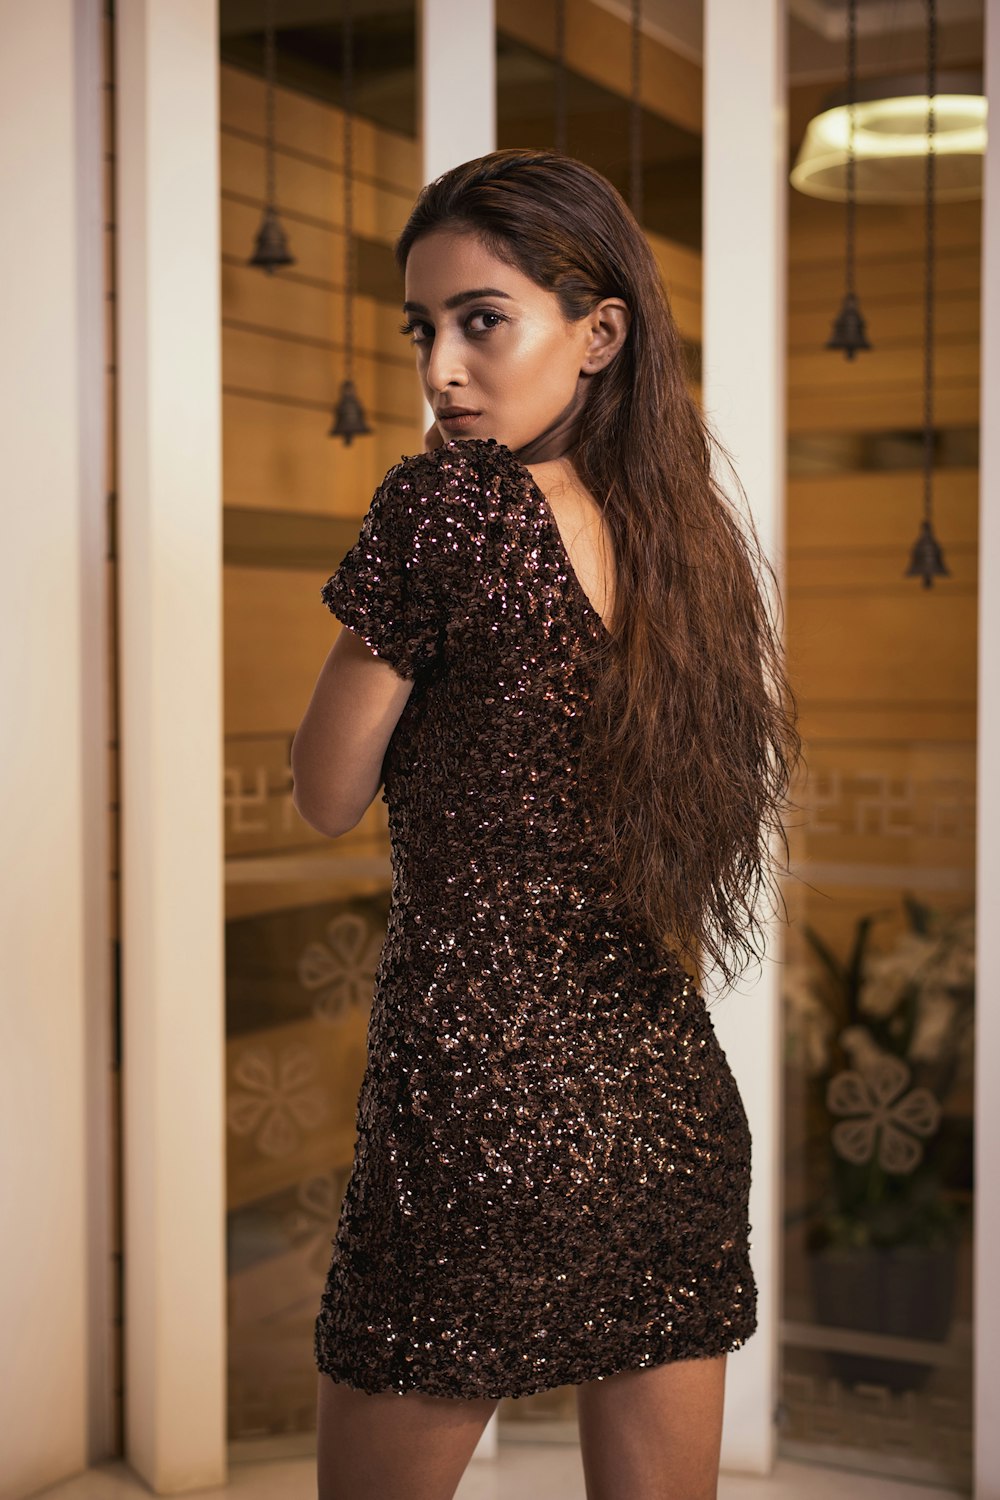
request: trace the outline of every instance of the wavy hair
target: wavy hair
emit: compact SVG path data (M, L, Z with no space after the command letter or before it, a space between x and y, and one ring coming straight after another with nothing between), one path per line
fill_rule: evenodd
M628 338L608 367L592 377L571 460L578 477L600 504L614 547L616 578L613 629L598 645L600 661L580 766L601 851L611 861L616 912L663 952L696 969L706 954L730 986L764 937L757 901L777 867L770 836L777 831L789 853L782 818L801 747L795 700L784 669L777 581L747 509L745 528L712 473L713 442L732 468L730 455L710 430L686 383L684 349L651 248L625 201L605 177L582 162L552 150L500 150L458 166L423 187L394 249L400 272L417 237L444 226L469 230L493 254L554 294L566 320L579 321L607 296L623 298L631 313Z

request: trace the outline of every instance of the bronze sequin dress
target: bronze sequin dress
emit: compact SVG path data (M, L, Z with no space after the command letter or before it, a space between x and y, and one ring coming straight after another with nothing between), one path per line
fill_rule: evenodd
M406 458L390 470L372 500L359 537L321 593L330 610L413 686L386 750L383 773L391 842L392 890L387 932L378 965L356 1121L358 1137L314 1332L317 1369L364 1392L411 1390L459 1398L520 1396L635 1368L735 1350L756 1328L756 1288L749 1258L750 1132L741 1097L701 995L686 971L608 921L576 776L580 732L588 701L587 644L606 628L582 591L544 494L516 455L495 439L470 439Z

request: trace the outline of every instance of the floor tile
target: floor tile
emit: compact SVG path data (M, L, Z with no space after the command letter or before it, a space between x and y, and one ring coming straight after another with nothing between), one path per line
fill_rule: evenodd
M583 1474L578 1447L570 1444L534 1444L502 1442L498 1459L476 1459L469 1465L455 1500L585 1500ZM767 1478L722 1473L717 1500L861 1500L959 1500L960 1492L907 1484L846 1470L781 1460ZM312 1458L231 1464L229 1482L226 1487L190 1492L188 1500L315 1500L315 1462ZM110 1463L39 1493L34 1500L136 1500L151 1493L123 1463Z

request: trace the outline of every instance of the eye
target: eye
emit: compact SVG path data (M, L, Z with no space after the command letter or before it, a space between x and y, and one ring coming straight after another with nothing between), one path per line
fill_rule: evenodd
M400 334L407 336L411 336L411 342L416 344L426 342L425 338L417 337L417 330L421 328L425 328L430 326L418 320L410 320L401 324L399 330Z
M492 319L496 320L495 322L479 332L490 332L499 324L508 320L503 316L491 310L483 309L475 312L470 315L469 323L476 318Z

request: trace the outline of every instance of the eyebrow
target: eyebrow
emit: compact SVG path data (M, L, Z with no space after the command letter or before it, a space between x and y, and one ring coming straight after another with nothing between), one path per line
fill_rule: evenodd
M510 295L496 288L486 287L458 293L446 298L443 305L447 309L452 309L470 301L489 296L507 300L515 300ZM411 301L403 301L403 312L428 313L428 308L423 304Z

